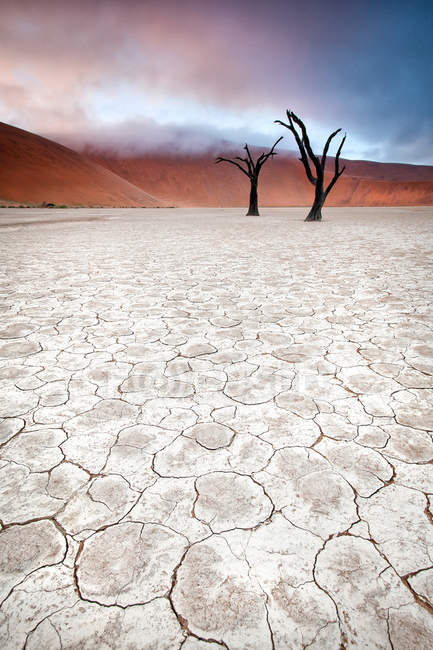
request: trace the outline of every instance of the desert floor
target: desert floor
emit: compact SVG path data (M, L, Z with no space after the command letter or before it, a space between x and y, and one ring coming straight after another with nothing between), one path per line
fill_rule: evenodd
M263 209L261 218L246 218L241 210L0 210L1 281L0 286L0 570L0 646L5 649L128 648L203 650L222 646L235 650L374 648L419 649L433 647L433 208L328 209L322 224L304 224L305 209Z

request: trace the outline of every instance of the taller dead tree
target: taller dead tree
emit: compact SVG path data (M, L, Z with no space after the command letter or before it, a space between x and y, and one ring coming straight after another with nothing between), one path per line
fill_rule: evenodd
M282 135L274 144L268 153L262 153L254 163L254 161L247 143L244 147L247 154L246 158L237 157L230 159L222 157L217 157L215 163L226 162L233 164L243 172L250 179L250 187L249 208L246 216L259 216L258 203L258 181L260 172L263 166L268 159L278 154L274 152L275 146L283 139Z
M322 217L321 211L328 195L340 176L344 173L345 165L340 171L339 164L339 160L342 148L346 139L346 135L344 135L336 153L335 160L334 175L325 189L325 168L327 155L331 141L341 131L341 127L329 135L324 147L322 155L320 158L314 154L310 142L304 122L292 111L288 110L286 112L288 123L278 120L274 121L288 129L293 133L301 156L299 160L303 163L307 177L310 183L315 186L315 190L314 201L310 211L304 221L321 221ZM310 160L314 167L315 176L311 169ZM297 128L297 126L300 130L300 134Z

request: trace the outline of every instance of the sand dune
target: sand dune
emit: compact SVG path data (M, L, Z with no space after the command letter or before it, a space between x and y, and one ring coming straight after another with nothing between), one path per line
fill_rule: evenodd
M98 206L155 207L161 204L159 200L105 168L75 152L55 142L0 122L0 199L6 203L24 203L39 204L43 202L69 205Z
M138 186L153 193L169 203L184 207L201 206L245 206L248 198L248 179L229 164L215 165L213 154L189 155L174 155L148 154L137 157L123 157L106 153L92 153L91 158ZM433 205L433 167L360 161L345 161L348 168L328 198L328 205L370 206L375 205ZM270 206L300 206L310 204L313 195L312 186L307 182L302 165L294 155L281 154L263 168L259 194L260 204ZM332 169L333 162L330 158L328 163Z
M363 178L368 178L376 180L393 181L433 181L433 166L396 163L383 163L364 160L344 160L347 169L346 172L348 176Z
M229 164L214 164L215 154L177 155L149 153L138 156L121 156L106 152L78 153L53 141L5 124L0 123L0 201L39 205L43 202L74 206L131 207L155 207L162 205L185 207L241 207L247 205L249 186L248 179ZM354 206L433 205L433 167L346 160L347 170L328 198L327 206ZM263 168L259 192L261 206L307 206L312 202L313 188L307 181L301 164L293 154L281 153ZM328 163L332 169L333 162L331 158Z

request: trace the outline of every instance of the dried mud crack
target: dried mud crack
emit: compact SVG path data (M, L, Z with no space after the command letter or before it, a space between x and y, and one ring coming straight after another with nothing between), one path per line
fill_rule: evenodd
M302 209L266 209L261 220L248 220L237 210L161 210L107 211L107 219L92 220L83 210L79 223L55 221L56 211L35 214L24 228L3 228L1 235L0 322L0 647L9 649L126 648L257 650L371 648L411 650L433 647L433 348L432 209L328 209L320 231L302 222Z

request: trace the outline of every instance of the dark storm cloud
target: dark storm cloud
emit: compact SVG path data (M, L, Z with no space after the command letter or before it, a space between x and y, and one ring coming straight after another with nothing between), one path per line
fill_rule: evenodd
M127 133L132 122L142 121L143 128L153 124L156 135L170 120L173 137L184 132L200 133L195 142L207 141L206 126L195 124L196 114L191 108L193 102L209 107L208 136L231 139L235 134L260 137L258 122L262 113L266 118L264 133L269 134L269 117L282 118L286 107L292 107L314 125L314 139L318 144L326 131L340 125L349 132L346 154L386 160L433 163L432 54L433 11L429 2L349 2L314 0L310 2L223 0L215 4L197 0L171 1L43 1L2 1L0 80L7 90L0 98L5 120L44 133L72 134L83 133L90 139L108 128L102 122L111 109L112 120ZM131 115L130 100L109 109L111 98L119 97L138 94L136 114ZM163 119L162 114L172 104L179 107L179 114ZM227 119L227 111L239 116L240 124L235 127Z

